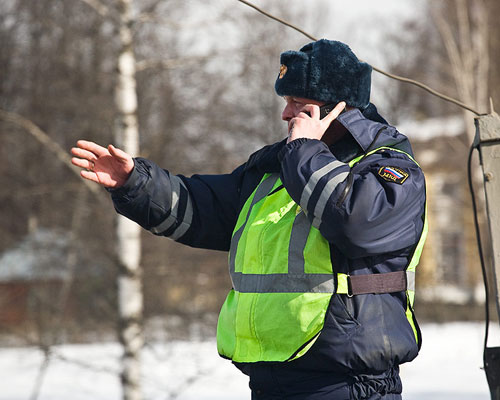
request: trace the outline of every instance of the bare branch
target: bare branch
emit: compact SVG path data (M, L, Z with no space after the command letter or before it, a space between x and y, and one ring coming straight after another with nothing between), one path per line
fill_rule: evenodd
M109 374L115 376L119 376L119 371L112 368L106 367L99 367L85 361L75 358L71 358L64 355L58 352L56 348L51 348L51 354L52 358L75 365L81 368L89 370L95 372Z
M166 60L145 60L137 62L136 67L136 72L141 72L147 69L156 68L170 69L180 67L186 65L195 63L206 60L212 58L216 56L216 53L211 55L198 56L177 58Z
M476 105L480 107L488 103L488 83L489 65L490 57L489 53L488 16L487 8L484 1L480 1L474 4L477 8L477 19L476 24L478 33L477 42L477 49L476 53L477 61L477 76L476 80L477 84Z
M251 3L247 1L243 0L237 0L239 1L252 8L253 8L264 15L285 25L301 33L312 40L317 40L316 38L301 29L290 23L271 14L263 10Z
M51 360L50 348L42 348L44 354L44 358L40 366L30 398L30 400L38 400L39 396L47 370Z
M71 165L71 158L69 155L59 144L49 137L49 135L39 128L35 123L16 113L10 112L0 109L0 119L22 128L30 134L56 156L56 159L69 168L72 172L78 176L83 183L97 198L102 199L102 192L100 188L94 184L85 180L81 179L79 169Z
M159 5L163 3L163 0L156 0L153 2L147 7L143 10L143 13L149 14L153 14L156 13L157 9L158 9Z
M437 27L443 41L453 72L452 76L454 77L460 97L466 101L470 101L470 97L466 87L467 83L465 81L464 64L460 50L456 41L454 38L450 25L438 10L433 9L432 16L435 19Z
M471 76L473 75L474 63L473 55L474 53L474 47L472 42L470 21L468 9L467 4L465 0L458 0L456 3L456 7L461 50L463 65L465 72Z
M240 52L245 52L249 50L248 48L233 48L222 51L216 52L206 55L195 56L174 58L165 60L144 60L136 62L136 71L138 72L143 71L147 69L156 68L171 69L187 65L196 63L214 58L223 56L228 55L234 56L235 53ZM256 50L265 49L265 47L259 48L253 47L252 50Z
M438 92L437 91L422 83L412 79L403 77L393 74L387 72L381 69L371 65L374 71L378 72L392 79L411 84L421 88L433 95L447 101L457 105L463 108L472 112L477 115L481 115L482 114L471 107L455 99ZM242 3L243 3L256 10L264 15L285 25L301 33L312 40L316 40L318 39L309 34L290 23L274 16L266 12L249 2L245 0L237 0Z
M99 15L103 17L107 17L110 15L110 11L108 7L98 0L79 0L81 1L89 6L95 10Z

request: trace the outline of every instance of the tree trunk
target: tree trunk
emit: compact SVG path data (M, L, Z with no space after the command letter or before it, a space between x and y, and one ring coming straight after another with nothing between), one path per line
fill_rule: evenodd
M122 370L121 375L124 400L142 400L140 384L141 367L140 356L144 341L143 337L142 316L143 312L142 273L140 262L140 226L122 216L118 216L117 225L117 257L119 265L118 281L119 335L123 348ZM119 24L119 34L121 46L118 62L117 80L115 92L115 100L117 112L115 127L115 141L119 147L133 156L137 155L139 146L136 81L135 77L136 63L133 46L133 35L131 29L131 0L117 0L120 19Z

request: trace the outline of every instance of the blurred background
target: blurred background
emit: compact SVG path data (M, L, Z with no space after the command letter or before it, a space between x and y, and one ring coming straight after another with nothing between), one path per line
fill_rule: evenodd
M138 129L138 154L177 174L229 173L260 147L286 137L286 125L279 119L284 102L274 92L274 82L279 70L279 53L298 48L311 40L235 0L204 1L198 0L5 0L0 3L0 251L0 359L0 399L54 399L59 398L120 399L120 356L117 277L123 272L116 255L117 239L115 212L106 190L84 184L69 162L69 149L81 138L105 145L120 142L124 113L133 113ZM489 97L500 109L500 27L495 16L500 15L498 0L443 0L438 2L398 0L368 1L259 1L255 3L317 37L345 41L362 60L391 72L420 81L485 113L490 112ZM373 72L372 100L386 119L411 138L416 156L427 176L430 231L417 276L416 313L424 327L424 352L426 326L439 337L469 332L465 321L483 321L485 298L473 226L473 216L466 175L467 154L474 135L473 114L416 88ZM144 335L146 356L157 361L142 367L146 399L188 398L189 388L227 362L217 359L213 342L218 311L231 285L227 271L227 254L184 247L170 240L142 231L139 273L144 305L138 322ZM124 108L117 96L124 52L129 55L137 107ZM224 371L212 392L205 381L203 399L238 398L227 391L228 382L244 382L244 377ZM63 387L59 381L82 376L89 372L89 380ZM246 387L238 389L242 399L250 397ZM111 379L99 387L100 375ZM484 215L484 202L480 201L480 215ZM105 347L72 347L94 344ZM471 367L477 372L482 361ZM481 347L481 338L471 332Z

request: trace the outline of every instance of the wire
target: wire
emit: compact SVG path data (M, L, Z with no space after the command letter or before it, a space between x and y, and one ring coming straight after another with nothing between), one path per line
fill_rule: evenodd
M490 316L489 313L489 289L484 256L482 248L482 243L479 225L477 206L475 196L474 187L472 179L472 169L471 165L472 161L472 156L474 149L478 149L479 144L475 145L473 144L470 148L468 158L468 179L469 189L472 201L474 217L474 222L478 249L483 277L485 292L485 327L484 350L486 350L488 341ZM483 361L485 364L485 358L484 360L485 353L483 353Z
M268 17L289 27L299 32L310 39L316 41L317 39L311 35L294 25L269 13L265 11L253 4L247 1L243 0L237 0L239 1L250 7L254 9L260 13Z
M370 64L373 70L388 77L396 80L414 85L426 91L431 94L448 102L450 102L473 113L478 116L483 114L464 103L451 97L447 96L418 81L408 78L392 74ZM252 3L245 0L237 0L240 2L254 9L260 13L295 30L312 40L316 41L318 39L301 29L289 22L275 16L263 10Z

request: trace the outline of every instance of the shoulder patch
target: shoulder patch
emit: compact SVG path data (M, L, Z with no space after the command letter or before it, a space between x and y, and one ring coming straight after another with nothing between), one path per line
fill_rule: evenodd
M400 168L391 166L383 166L378 171L378 175L387 181L399 184L403 184L409 176L409 173Z

